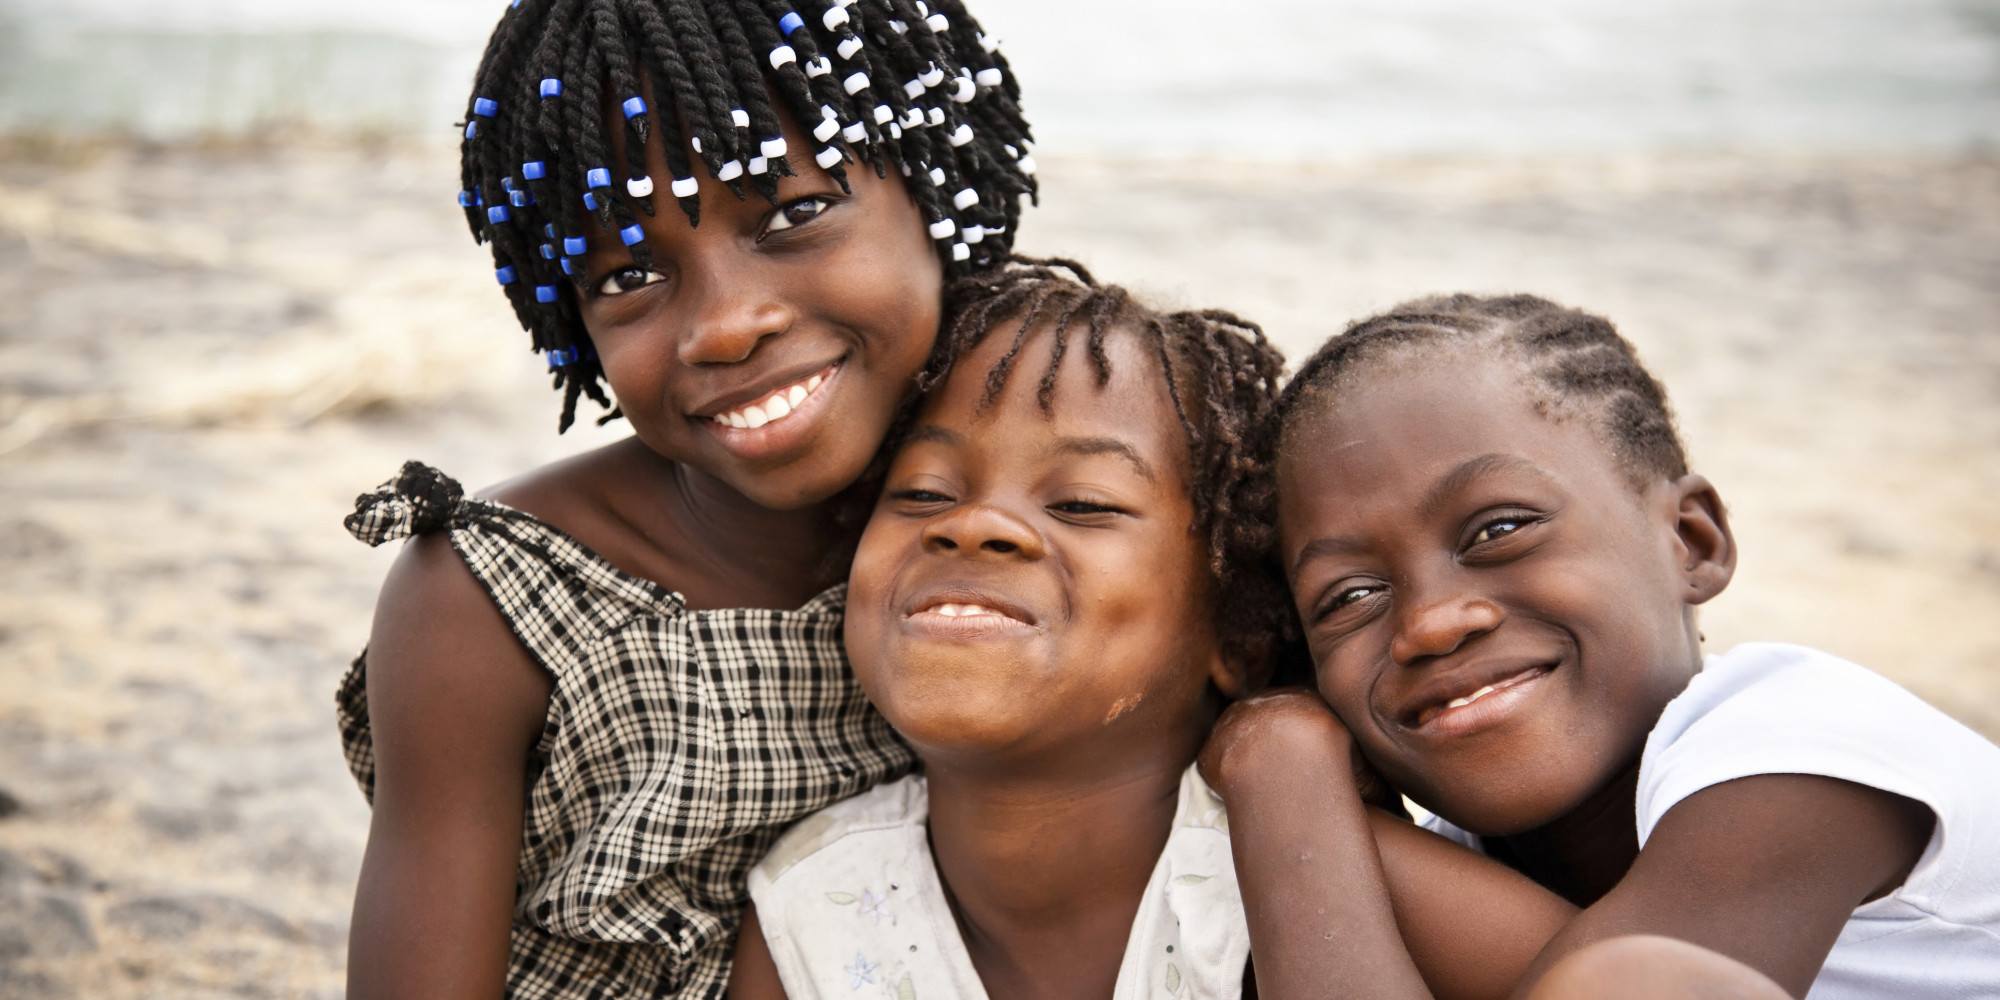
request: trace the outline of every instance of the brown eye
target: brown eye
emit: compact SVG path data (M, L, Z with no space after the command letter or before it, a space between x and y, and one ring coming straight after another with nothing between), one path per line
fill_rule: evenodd
M1470 541L1469 545L1478 545L1514 533L1527 523L1525 519L1504 519L1491 522L1480 528Z
M812 196L788 202L778 208L767 223L761 238L770 234L803 225L830 207L830 201L824 197Z
M634 266L619 269L608 276L598 289L600 295L610 296L624 294L665 279L657 272Z

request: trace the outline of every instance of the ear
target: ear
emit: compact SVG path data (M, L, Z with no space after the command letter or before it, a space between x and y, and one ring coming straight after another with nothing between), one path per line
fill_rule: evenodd
M1678 569L1686 585L1683 598L1689 606L1705 603L1723 591L1733 577L1737 556L1737 550L1724 506L1714 486L1704 476L1689 474L1674 482L1672 488L1677 504L1676 532L1681 558Z
M1268 642L1255 649L1233 656L1217 648L1209 667L1210 680L1221 694L1232 702L1265 688L1270 681L1273 664L1270 648L1273 644Z

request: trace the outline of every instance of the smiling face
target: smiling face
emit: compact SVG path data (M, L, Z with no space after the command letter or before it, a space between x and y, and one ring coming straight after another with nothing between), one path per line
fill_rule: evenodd
M993 335L958 362L947 382L924 404L912 435L892 462L887 487L854 560L846 623L847 646L857 675L873 702L927 760L1053 757L1106 763L1169 752L1191 758L1213 712L1206 690L1211 679L1231 694L1240 685L1218 651L1213 625L1212 582L1187 487L1188 446L1157 362L1128 332L1113 331L1106 345L1113 375L1099 388L1083 349L1067 353L1047 413L1036 402L1036 373L1046 368L1051 336L1032 334L1000 396L982 409L986 374L1013 338Z
M1640 492L1587 419L1554 420L1540 414L1513 364L1471 352L1379 369L1340 388L1337 404L1298 420L1286 437L1278 472L1282 553L1316 665L1318 685L1373 763L1415 800L1467 830L1494 837L1536 829L1568 814L1634 765L1664 705L1683 689L1700 664L1691 608L1726 586L1735 552L1715 492L1699 476L1657 480Z
M615 236L593 233L578 294L582 314L617 402L641 439L656 452L712 475L762 507L790 510L824 500L854 482L872 457L936 339L943 270L918 210L894 175L884 180L865 167L847 170L852 194L802 156L793 163L799 175L780 179L777 208L755 195L741 200L724 185L700 171L701 224L695 228L664 192L655 198L656 214L640 217L655 269L640 268ZM657 138L648 152L648 169L654 177L670 177ZM788 125L787 138L794 148L810 148Z

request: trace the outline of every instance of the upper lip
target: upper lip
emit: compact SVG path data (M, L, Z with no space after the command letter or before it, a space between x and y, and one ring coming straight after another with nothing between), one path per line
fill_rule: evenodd
M836 367L846 360L843 357L801 365L751 383L742 388L715 396L688 411L690 416L702 419L710 419L764 399L779 389L808 379L813 375Z
M953 584L926 590L907 604L904 613L906 617L946 604L964 604L977 605L991 609L1030 626L1038 626L1038 619L1034 614L1019 603L998 595L989 590Z
M1558 665L1557 661L1544 657L1512 657L1481 660L1433 673L1401 700L1393 717L1404 727L1417 727L1432 710L1444 707L1450 702L1525 674L1550 672Z

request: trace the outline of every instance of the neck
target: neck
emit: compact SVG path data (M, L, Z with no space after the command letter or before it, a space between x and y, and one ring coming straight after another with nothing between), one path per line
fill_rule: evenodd
M1141 897L1170 833L1181 775L1192 757L1192 746L1098 772L1080 781L1077 775L1002 776L998 770L933 763L927 764L932 849L970 955L992 998L1049 995L1051 980L1067 981L1064 994L1110 996Z
M1497 841L1503 849L1495 852L1529 877L1578 906L1587 907L1599 900L1624 877L1639 853L1634 817L1639 764L1637 760L1575 809L1543 827L1520 834L1487 840L1490 847Z
M831 538L826 502L789 510L777 510L757 504L721 480L683 463L671 463L669 489L683 536L708 569L708 576L726 582L724 590L772 594L774 606L795 606L844 575L845 567L827 567L828 553L839 541ZM739 600L726 603L754 606L768 602Z

